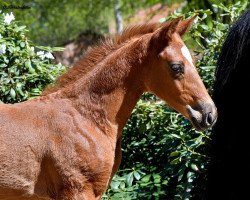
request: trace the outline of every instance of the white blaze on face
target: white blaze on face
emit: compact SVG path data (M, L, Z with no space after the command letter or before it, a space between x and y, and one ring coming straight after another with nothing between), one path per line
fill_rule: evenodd
M193 60L191 55L187 47L185 46L184 45L181 49L181 51L183 55L189 62L193 67Z

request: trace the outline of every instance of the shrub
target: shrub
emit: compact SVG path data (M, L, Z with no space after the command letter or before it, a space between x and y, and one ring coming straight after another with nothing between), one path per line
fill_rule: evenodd
M15 21L12 13L8 14L0 13L0 101L7 103L11 103L20 102L32 97L40 95L46 85L53 82L57 76L64 71L64 67L60 64L53 64L52 62L53 58L52 51L61 50L60 48L55 48L36 46L31 43L25 35L27 31L26 27L21 25Z

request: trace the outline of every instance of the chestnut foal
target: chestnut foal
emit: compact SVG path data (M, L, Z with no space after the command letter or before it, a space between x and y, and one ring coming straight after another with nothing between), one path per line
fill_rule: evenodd
M151 24L131 27L112 39L108 39L98 46L90 50L87 56L66 73L60 77L54 86L45 90L44 95L29 101L12 105L0 105L0 199L45 199L68 200L96 200L101 198L118 168L121 160L121 133L136 103L142 94L147 91L154 93L191 121L198 130L210 127L215 123L217 116L216 107L207 92L197 72L188 49L180 38L192 24L193 18L186 20L176 19L161 25Z

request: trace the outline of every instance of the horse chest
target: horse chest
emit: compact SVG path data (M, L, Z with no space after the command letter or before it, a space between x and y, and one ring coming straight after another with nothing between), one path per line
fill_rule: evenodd
M112 175L112 170L114 165L115 159L115 147L116 143L111 141L106 135L97 132L87 128L82 129L78 129L78 133L75 133L71 136L66 137L61 139L60 143L57 143L51 146L51 153L54 161L50 164L54 165L59 177L62 183L61 184L67 187L74 187L79 189L77 190L83 190L87 187L93 188L93 191L97 196L102 194L107 187L110 179Z

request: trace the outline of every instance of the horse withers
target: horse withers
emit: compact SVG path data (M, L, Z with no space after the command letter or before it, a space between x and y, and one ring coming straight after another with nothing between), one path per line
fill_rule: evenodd
M54 86L47 89L41 97L25 102L12 105L0 105L0 199L46 199L69 200L96 200L101 198L118 168L121 160L121 132L140 96L145 92L152 92L162 99L192 122L195 127L200 130L210 127L215 123L217 116L216 107L207 92L199 76L189 51L183 42L181 37L191 25L194 18L188 19L183 21L179 18L162 24L146 24L127 28L121 35L117 35L112 39L107 39L98 46L90 49L86 57L81 60L65 74L58 78Z

